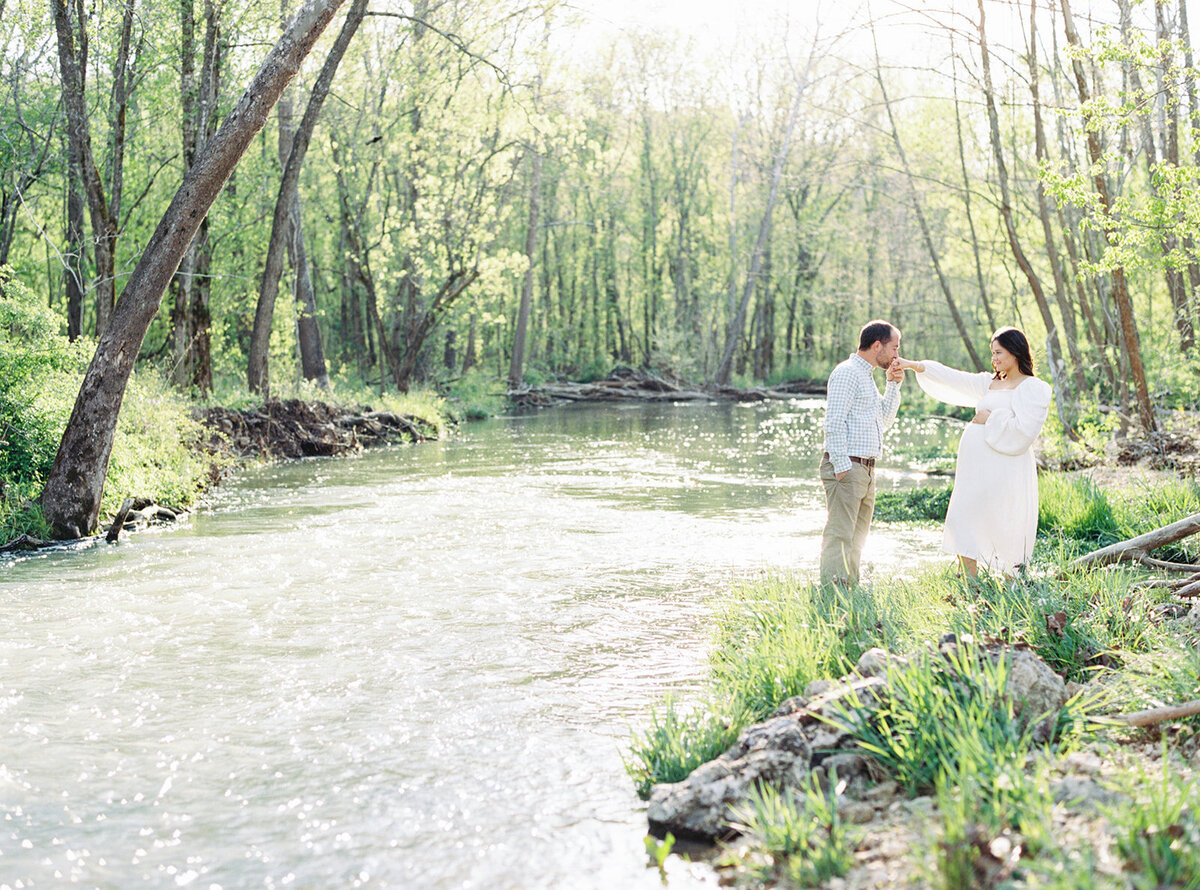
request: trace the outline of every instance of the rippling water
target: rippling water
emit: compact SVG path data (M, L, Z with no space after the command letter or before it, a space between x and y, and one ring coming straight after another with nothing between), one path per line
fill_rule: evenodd
M691 690L702 682L712 594L763 569L814 570L824 509L815 471L822 401L760 406L643 406L567 409L473 424L456 440L246 471L220 488L211 503L179 528L127 537L123 542L0 562L0 887L403 888L660 888L643 850L646 817L620 762L630 732L668 690ZM883 570L915 558L936 558L936 531L875 529L866 558ZM672 861L671 887L715 886L706 867ZM908 442L943 442L944 430L912 426L895 434ZM920 473L881 469L881 486L920 484Z

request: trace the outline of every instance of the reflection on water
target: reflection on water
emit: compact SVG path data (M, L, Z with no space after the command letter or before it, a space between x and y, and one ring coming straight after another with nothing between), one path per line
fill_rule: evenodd
M8 561L0 572L0 885L131 887L610 888L662 886L643 853L644 814L620 763L630 730L667 691L698 687L711 626L708 599L735 579L769 567L806 573L816 568L823 508L815 470L823 403L799 401L765 406L631 406L562 410L471 425L457 440L246 471L183 527L104 546ZM876 528L865 559L884 568L935 555L936 532ZM705 867L673 862L671 887L714 886ZM896 431L908 442L940 444L946 432L935 426ZM920 473L880 468L880 486L920 484Z

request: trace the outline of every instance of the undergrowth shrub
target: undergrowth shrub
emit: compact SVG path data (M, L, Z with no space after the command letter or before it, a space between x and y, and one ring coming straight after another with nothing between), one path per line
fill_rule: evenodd
M23 533L45 538L48 529L36 502L51 466L95 344L82 338L72 343L59 332L59 319L26 287L0 270L0 442L0 541L7 541ZM143 494L181 507L190 503L209 478L211 463L193 447L199 431L189 415L189 403L163 383L156 373L134 375L128 384L116 430L101 506L102 514L114 511L124 497Z
M948 487L930 487L928 488L898 489L880 491L876 494L874 518L880 521L944 521L952 489Z

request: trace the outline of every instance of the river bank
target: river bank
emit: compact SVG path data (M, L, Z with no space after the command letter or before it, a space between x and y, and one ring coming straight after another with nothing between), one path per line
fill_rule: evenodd
M240 465L310 457L346 455L383 445L432 441L443 436L451 423L433 398L420 398L417 411L392 410L298 399L272 399L251 407L197 406L186 407L174 398L159 400L159 426L144 420L145 405L132 407L134 431L127 433L120 445L134 453L132 459L123 454L115 458L119 465L133 462L159 468L160 472L123 471L139 481L126 483L119 491L106 490L107 509L95 534L105 534L111 543L124 531L136 531L185 519L195 497L218 483L228 471ZM20 508L26 515L21 528L0 545L0 553L35 550L55 544L39 531L37 505L28 501ZM155 488L173 474L164 491ZM171 457L170 463L158 461L164 452Z
M1200 608L1152 581L1148 570L1127 565L1090 569L1071 566L1080 553L1200 511L1200 490L1192 477L1141 466L1041 475L1041 528L1033 566L1018 578L963 582L947 567L879 576L853 592L826 591L802 577L779 575L731 589L716 611L718 630L704 693L692 702L669 704L653 715L630 750L630 774L649 803L650 823L659 835L681 834L697 824L720 827L708 833L718 844L699 854L716 865L728 884L862 889L912 885L952 888L1182 886L1200 872L1197 717L1133 729L1113 717L1200 697ZM948 635L1036 659L1063 692L1047 709L1055 730L1041 739L1018 722L993 675L958 665L948 682L941 650ZM883 677L890 691L875 691L831 718L817 703L832 690ZM823 737L781 746L769 740L804 714L815 712ZM752 763L769 765L772 792L749 793L734 780ZM1158 556L1182 563L1197 563L1200 543L1186 538ZM942 711L946 694L958 704Z

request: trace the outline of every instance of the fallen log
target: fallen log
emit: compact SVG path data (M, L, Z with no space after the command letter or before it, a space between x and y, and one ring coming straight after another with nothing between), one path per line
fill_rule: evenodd
M1200 700L1193 700L1182 704L1150 709L1123 715L1116 715L1113 719L1129 726L1141 727L1184 718L1200 715Z
M1181 598L1187 598L1200 596L1200 581L1194 581L1174 591L1175 596Z
M1071 568L1096 567L1121 562L1139 562L1155 568L1163 568L1169 566L1174 570L1196 571L1196 566L1187 566L1177 563L1168 563L1150 558L1148 552L1200 532L1200 512L1169 525L1130 539L1112 544L1079 557L1071 563Z
M1183 578L1157 579L1135 582L1130 585L1130 589L1136 590L1167 589L1173 591L1180 590L1200 581L1200 571Z

